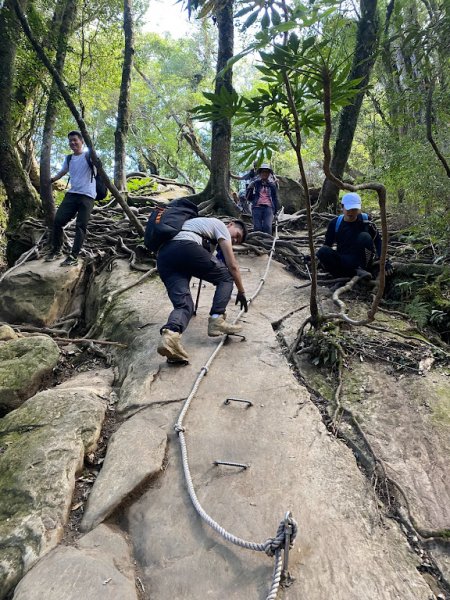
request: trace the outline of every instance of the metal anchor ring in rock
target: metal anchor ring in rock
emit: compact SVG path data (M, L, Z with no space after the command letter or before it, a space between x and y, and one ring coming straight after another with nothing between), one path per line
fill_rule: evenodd
M422 558L414 552L397 522L387 518L367 476L361 471L351 450L327 431L307 389L294 376L271 325L294 308L307 302L307 296L293 287L299 282L275 262L264 288L243 319L244 343L228 340L205 377L184 421L193 484L202 507L227 530L242 538L260 542L274 535L281 518L290 509L300 528L290 557L289 572L296 582L279 597L314 600L333 597L339 600L429 600L436 597L439 589L418 571ZM118 537L119 550L112 546L108 536L118 533L129 541L136 569L135 575L141 598L182 599L194 598L265 600L274 565L266 556L229 545L202 522L190 502L183 479L178 441L172 427L198 373L218 343L206 336L208 312L213 290L211 285L202 290L198 313L182 338L192 360L188 366L175 367L163 362L156 352L161 324L170 308L162 283L156 277L117 296L106 312L97 336L129 344L127 349L116 352L120 393L116 410L126 423L117 431L104 463L105 467L91 493L83 523L84 529L94 528L76 542L75 549L56 548L27 573L16 590L14 600L51 600L107 597L98 594L107 589L112 600L133 598L121 573L131 577L127 566L117 572L87 568L84 579L68 585L70 572L80 573L81 556L91 556L94 537L96 562L104 552L104 562L129 565L130 556ZM115 261L111 272L102 272L93 282L87 298L87 321L93 321L111 292L140 278L124 262ZM426 494L429 501L450 507L449 486L439 487L439 499L411 479L407 488L413 508L420 512L420 503L413 500ZM256 288L266 265L266 258L240 258L243 267L252 267L246 278L247 289ZM284 321L278 333L290 342L305 314L299 312ZM252 410L223 405L227 396L252 400ZM251 465L244 471L213 466L217 458ZM440 442L443 455L447 449L443 437L435 436L430 456L434 458ZM309 384L323 390L331 383L309 374ZM398 385L394 378L384 380L384 402L389 406L389 386ZM424 419L423 436L436 422ZM370 409L372 400L364 393L359 399ZM438 522L448 517L441 507ZM98 524L104 518L111 533ZM420 522L427 522L428 517L423 511ZM444 571L446 554L439 563ZM439 469L437 477L449 476ZM230 304L230 319L236 309Z

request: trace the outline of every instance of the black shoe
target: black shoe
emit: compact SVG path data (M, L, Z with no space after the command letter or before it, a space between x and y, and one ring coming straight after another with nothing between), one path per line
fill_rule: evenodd
M60 263L60 266L64 267L69 266L74 266L78 265L78 259L77 257L70 254L67 257L64 261Z
M58 251L51 251L44 257L45 262L51 262L62 257L62 251L60 250L56 250Z

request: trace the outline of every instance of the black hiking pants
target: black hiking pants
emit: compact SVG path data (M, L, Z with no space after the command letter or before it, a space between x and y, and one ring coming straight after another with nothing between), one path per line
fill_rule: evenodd
M353 277L356 273L356 269L359 267L366 269L371 267L375 254L375 250L373 240L369 233L365 232L361 232L356 238L355 243L354 252L349 254L340 254L335 250L327 246L322 246L317 253L317 257L325 270L334 276L339 277Z
M66 224L76 216L75 232L75 236L71 253L74 256L78 256L83 244L86 235L88 222L94 205L94 199L86 195L67 192L56 213L53 226L52 241L53 252L61 250L63 242L63 229Z
M181 333L185 330L194 312L194 305L190 290L190 281L193 276L214 284L216 288L210 314L223 314L230 299L233 287L233 279L225 264L219 261L200 245L193 241L171 241L163 245L158 252L157 261L157 268L174 308L170 314L167 323L160 329L168 329Z

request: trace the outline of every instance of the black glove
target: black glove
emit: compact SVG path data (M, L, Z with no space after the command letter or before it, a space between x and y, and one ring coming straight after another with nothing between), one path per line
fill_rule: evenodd
M235 305L240 304L240 308L242 309L246 312L248 312L248 303L244 292L238 292L237 295Z
M393 274L394 270L394 268L392 264L388 258L385 262L385 274L386 276L390 276Z

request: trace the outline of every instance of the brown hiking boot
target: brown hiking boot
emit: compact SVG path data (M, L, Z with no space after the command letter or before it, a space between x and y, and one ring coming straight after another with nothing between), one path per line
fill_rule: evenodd
M167 329L163 329L160 341L157 350L158 354L167 357L169 363L186 363L189 361L189 357L181 343L181 334Z
M213 337L222 336L220 335L228 334L230 335L239 333L243 327L240 325L234 325L227 322L225 315L221 315L215 318L209 317L208 324L208 336Z

